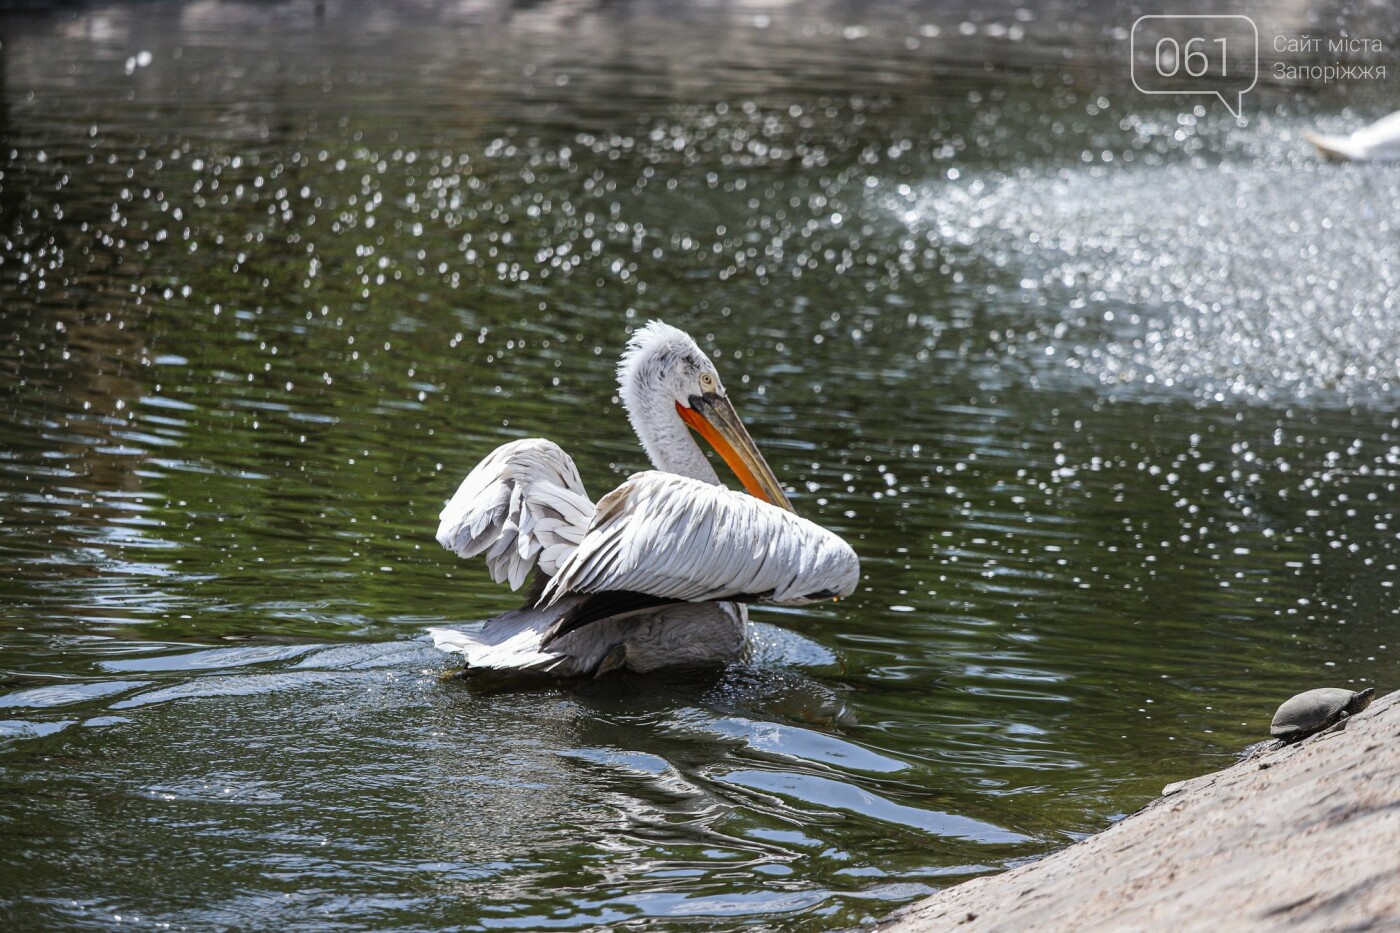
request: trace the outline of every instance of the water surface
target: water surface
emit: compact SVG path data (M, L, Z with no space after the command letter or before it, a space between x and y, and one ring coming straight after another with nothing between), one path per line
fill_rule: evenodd
M1300 142L1303 129L1349 127L1384 113L1383 87L1258 88L1242 127L1215 105L1137 96L1123 74L1128 13L1101 9L636 3L600 6L304 4L92 5L1 19L0 158L0 548L7 568L0 678L0 912L6 929L105 929L126 921L189 929L828 929L859 924L933 889L1047 853L1142 806L1166 783L1221 766L1262 733L1281 698L1319 684L1395 686L1400 280L1394 261L1400 178L1392 167L1321 165ZM595 497L645 465L616 399L611 369L630 328L655 316L696 334L802 513L848 538L863 558L864 584L842 604L757 612L753 656L722 671L488 691L460 682L423 633L507 610L516 598L432 541L438 510L467 470L497 443L542 433L569 449ZM1258 9L1264 33L1316 22L1291 4ZM1358 31L1398 34L1389 14L1326 8Z

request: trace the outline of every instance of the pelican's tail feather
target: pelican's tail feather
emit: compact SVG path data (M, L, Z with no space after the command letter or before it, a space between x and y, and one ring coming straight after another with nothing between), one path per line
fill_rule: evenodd
M543 672L553 671L568 660L562 656L541 650L543 613L531 611L516 611L488 622L479 629L473 631L439 628L430 629L435 647L445 652L462 654L468 668L474 670L505 670Z
M543 647L544 638L562 614L573 609L587 596L569 595L553 608L543 609L529 604L482 623L479 627L466 630L435 628L429 630L439 651L462 654L471 671L489 670L503 672L548 673L559 676L573 676L594 672L605 655L622 636L611 631L611 638L579 638L563 639L548 648ZM539 585L532 589L532 599L538 596Z

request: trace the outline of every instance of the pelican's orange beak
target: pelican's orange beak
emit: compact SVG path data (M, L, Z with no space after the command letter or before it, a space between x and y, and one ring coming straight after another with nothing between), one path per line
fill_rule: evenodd
M677 412L686 424L700 434L722 457L750 494L789 511L795 511L782 486L743 425L732 405L725 396L714 392L690 397L691 408L676 402Z

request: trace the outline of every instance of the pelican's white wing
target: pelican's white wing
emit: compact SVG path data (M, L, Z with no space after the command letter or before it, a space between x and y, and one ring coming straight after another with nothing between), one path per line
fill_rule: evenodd
M636 474L602 499L585 537L551 580L540 603L552 604L568 594L633 593L661 599L691 602L742 598L789 604L851 594L859 580L859 562L853 550L842 539L798 515L748 495L673 474L648 472Z
M446 548L465 558L484 554L493 579L518 589L534 566L552 576L582 540L595 511L572 460L557 444L535 437L504 444L489 455L467 476L440 514L437 540Z

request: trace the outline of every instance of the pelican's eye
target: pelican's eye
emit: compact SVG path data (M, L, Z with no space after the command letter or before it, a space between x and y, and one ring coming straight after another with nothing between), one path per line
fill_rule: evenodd
M717 382L714 376L708 372L702 372L700 375L700 384L704 392L713 392L717 390Z

